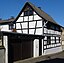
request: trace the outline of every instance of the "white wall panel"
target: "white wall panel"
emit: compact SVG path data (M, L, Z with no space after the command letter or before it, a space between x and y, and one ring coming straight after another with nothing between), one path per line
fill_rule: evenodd
M25 23L20 23L22 24L22 28L28 28L28 22L23 22Z
M33 20L33 16L29 16L29 21L32 21Z
M9 30L9 25L4 25L0 26L1 31L4 31L11 32L11 30Z
M44 40L47 40L47 37L45 36Z
M59 39L59 37L56 37L56 39Z
M36 21L32 22L29 22L29 28L35 28Z
M43 31L42 33L42 28L38 28L37 30L36 28L36 33L34 34L38 35L42 35Z
M15 22L23 22L23 17L19 17L17 21Z
M34 12L32 13L36 14L36 12Z
M22 29L23 33L28 34L28 30L23 30Z
M37 27L42 27L42 21L37 21Z
M21 30L17 30L18 33L22 33L22 31Z
M48 29L44 28L44 33L48 33Z
M20 23L16 23L16 29L21 29L21 27Z
M34 49L33 54L34 57L38 57L39 55L39 40L37 39L35 39L33 44L34 46L34 48L33 51Z
M46 46L44 46L44 49L46 49Z
M23 13L19 16L24 16L24 12L21 12Z
M47 43L47 41L44 41L44 45L48 44Z
M57 46L60 46L62 44L58 43Z
M37 15L34 15L34 20L36 20L43 19Z
M35 29L29 29L29 34L34 34Z
M28 16L25 16L24 19L24 21L28 21Z

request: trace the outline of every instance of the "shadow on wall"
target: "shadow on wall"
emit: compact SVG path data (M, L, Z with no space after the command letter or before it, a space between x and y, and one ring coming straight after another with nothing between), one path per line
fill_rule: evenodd
M46 61L35 62L38 63L64 63L64 59L59 58L54 58L56 59L45 60Z

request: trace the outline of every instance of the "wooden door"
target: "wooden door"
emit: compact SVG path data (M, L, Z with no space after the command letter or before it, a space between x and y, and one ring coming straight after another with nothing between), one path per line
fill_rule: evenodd
M8 56L9 54L9 63L10 63L21 60L29 58L33 56L33 41L32 40L28 40L16 39L11 39L10 37L9 42L9 48L8 46L9 49L8 54L9 52Z

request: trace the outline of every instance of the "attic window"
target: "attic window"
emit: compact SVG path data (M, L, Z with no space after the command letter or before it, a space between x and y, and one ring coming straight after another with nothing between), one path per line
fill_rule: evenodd
M33 15L33 11L31 10L27 10L29 11L24 11L24 16L28 16Z

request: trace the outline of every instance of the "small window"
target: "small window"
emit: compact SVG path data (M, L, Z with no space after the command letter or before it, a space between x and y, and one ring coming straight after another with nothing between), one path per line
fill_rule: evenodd
M24 16L28 16L28 11L25 11L24 14Z
M50 45L51 43L51 37L49 36L47 36L47 44Z
M57 26L56 25L56 30L59 31L61 29Z
M24 11L24 16L28 16L33 15L33 11L31 10L27 10L29 11Z
M29 12L29 15L33 15L33 11L31 9Z

